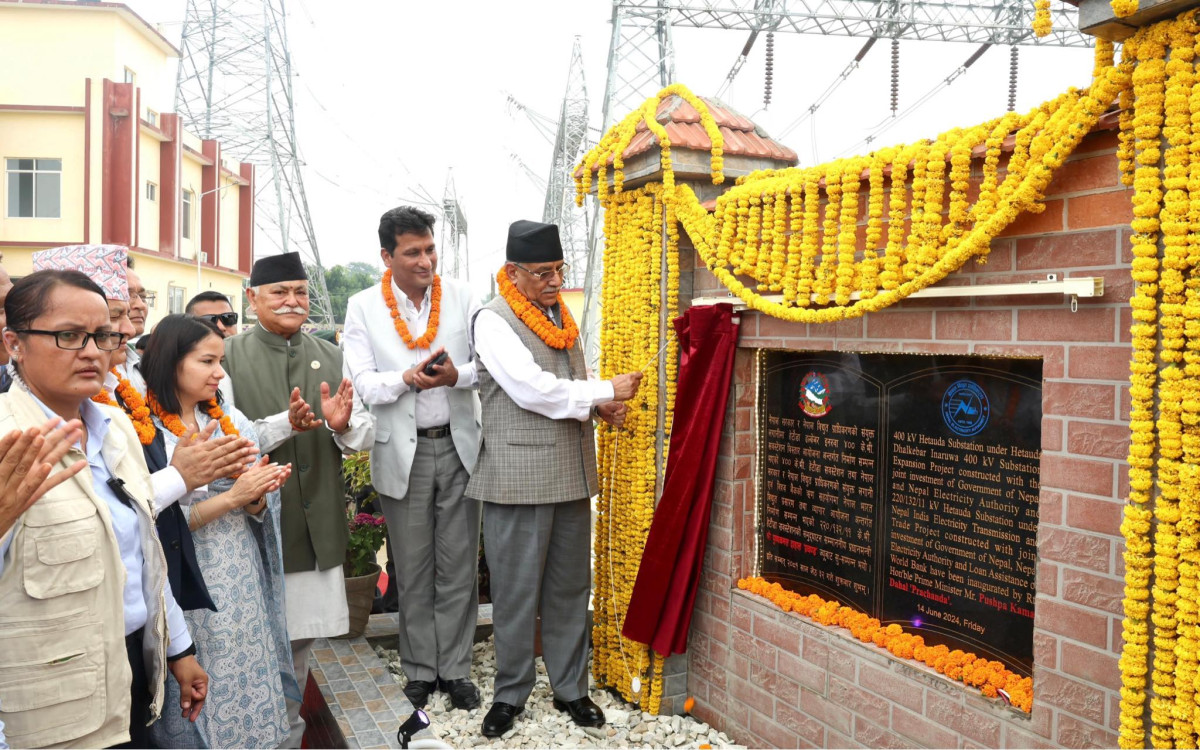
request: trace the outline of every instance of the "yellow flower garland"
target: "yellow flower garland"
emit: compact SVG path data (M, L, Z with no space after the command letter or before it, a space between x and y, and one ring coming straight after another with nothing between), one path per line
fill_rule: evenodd
M601 376L607 378L623 372L644 370L645 375L636 398L629 402L625 425L619 430L603 423L597 427L598 468L601 479L594 542L595 551L593 653L592 672L598 685L615 687L627 701L639 702L646 711L658 713L662 692L662 659L653 658L647 646L624 638L621 631L657 500L656 487L660 485L657 460L660 402L659 357L666 364L663 449L664 463L674 405L677 347L669 324L677 314L679 289L678 228L670 208L663 202L664 185L652 184L639 189L611 194L606 204L604 265L606 278L621 278L621 284L605 283L602 288ZM659 355L660 314L665 305L669 346ZM666 271L666 298L661 296L664 266ZM664 221L667 229L667 249L662 251ZM641 692L632 691L633 677L641 683Z
M669 275L677 275L678 223L687 231L700 257L721 282L751 308L789 321L824 324L883 309L955 271L972 258L984 261L992 239L1023 212L1038 212L1051 177L1114 98L1122 101L1118 154L1122 180L1134 186L1131 397L1130 494L1124 518L1126 584L1124 606L1119 740L1122 747L1195 746L1200 722L1197 653L1200 643L1200 266L1200 181L1200 88L1194 65L1200 46L1194 12L1145 28L1124 43L1121 63L1114 63L1112 43L1097 43L1094 83L1085 91L1071 90L1025 114L1010 113L976 127L953 129L936 138L805 169L765 170L739 179L709 214L688 185L675 185L665 131L653 119L662 97L687 91L678 85L666 89L620 123L584 158L577 181L581 200L595 172L606 211L606 279L621 278L622 284L604 284L605 321L602 342L605 374L639 368L651 359L658 338L662 235L670 235ZM653 655L620 637L619 630L653 509L655 487L654 444L649 432L657 423L657 368L650 368L625 432L600 428L602 499L597 530L596 680L632 698L630 679L647 674ZM620 157L643 120L662 145L663 183L624 193ZM983 149L982 180L973 206L967 200L972 150ZM864 242L858 238L858 194L864 176L869 185ZM1012 135L1014 144L1006 169L1000 172L1003 144ZM720 147L714 136L713 181L720 176ZM652 706L662 687L652 676L649 693ZM712 116L687 92L707 126ZM612 191L605 180L609 162L615 171ZM673 398L674 371L670 371L665 391ZM783 292L779 301L761 296L764 291ZM1151 636L1156 650L1152 665L1148 656Z

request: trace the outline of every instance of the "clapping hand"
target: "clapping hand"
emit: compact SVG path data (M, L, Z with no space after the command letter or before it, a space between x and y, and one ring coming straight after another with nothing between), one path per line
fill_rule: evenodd
M239 476L230 492L235 507L243 507L256 514L262 510L263 505L262 500L267 493L278 490L287 480L291 473L291 464L281 465L269 462L269 456L263 456Z
M66 468L53 472L54 467L82 436L82 425L78 419L63 423L56 417L37 427L30 428L22 432L15 430L0 438L0 536L8 532L20 516L51 489L81 471L88 463L82 458Z
M235 435L212 438L219 422L212 420L201 432L185 436L178 443L172 456L171 465L180 473L189 491L209 483L216 479L236 474L259 452L251 439Z
M335 393L331 396L329 383L321 383L321 409L329 428L339 435L348 428L353 408L353 387L349 378L344 378Z
M289 403L288 416L293 430L297 432L305 432L320 426L323 422L315 414L305 400L300 396L300 389L297 387L292 390Z

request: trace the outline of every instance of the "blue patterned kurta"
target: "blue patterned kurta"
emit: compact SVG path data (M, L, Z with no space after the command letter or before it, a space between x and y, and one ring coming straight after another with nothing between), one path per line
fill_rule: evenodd
M185 748L275 748L288 736L289 725L284 696L300 697L292 669L290 645L286 632L279 492L267 494L267 507L257 520L242 510L235 510L193 531L198 561L218 611L200 610L184 612L201 664L210 677L207 700L195 724L179 716L179 684L168 674L168 691L161 719L152 728L153 738L160 747ZM229 490L233 480L221 479L181 500L186 507ZM240 434L258 442L251 422L233 407L226 410ZM179 439L155 421L172 451ZM198 413L198 426L202 429L210 418Z

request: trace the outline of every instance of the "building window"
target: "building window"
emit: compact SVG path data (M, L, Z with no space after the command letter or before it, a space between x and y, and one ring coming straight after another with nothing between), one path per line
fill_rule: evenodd
M168 285L169 309L169 314L183 314L185 307L185 288L172 285Z
M155 183L147 181L146 186L146 200L153 202L157 202L158 185Z
M124 83L129 84L136 84L136 72L126 66L124 69Z
M158 127L158 113L151 109L147 109L146 114L146 120L149 125L156 127Z
M61 218L61 181L62 159L7 158L6 162L8 201L8 218Z
M193 195L192 191L182 190L181 207L181 228L182 238L191 239L192 235L192 219Z

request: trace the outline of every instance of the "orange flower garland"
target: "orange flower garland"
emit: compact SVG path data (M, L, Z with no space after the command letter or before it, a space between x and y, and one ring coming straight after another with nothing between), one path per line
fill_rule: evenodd
M823 625L844 627L858 640L886 649L898 657L921 661L950 678L976 688L989 698L996 698L1003 693L1012 705L1027 713L1032 710L1032 678L1015 675L1000 662L981 658L972 653L949 649L946 645L926 646L923 637L905 633L899 624L886 625L862 612L815 595L804 596L787 590L777 583L770 583L759 577L739 579L737 587L768 599L786 612L796 612Z
M519 318L548 346L558 349L568 349L573 346L579 334L579 330L560 294L556 297L563 319L563 328L559 328L541 311L536 308L516 287L508 277L503 268L496 274L500 293Z
M144 400L128 379L120 376L115 368L110 371L119 379L115 394L121 398L121 403L116 402L105 389L91 399L96 402L103 404L122 408L130 418L135 430L142 445L150 445L153 441L157 431L150 417L150 411Z
M381 287L384 300L390 312L396 330L409 350L419 348L428 349L437 334L440 316L441 290L440 276L435 275L432 287L431 304L428 323L425 333L420 337L414 340L409 331L408 327L399 311L398 304L392 288L392 273L390 268L383 275L381 282Z
M179 415L167 413L152 393L147 393L147 400L149 409L163 424L174 435L181 438L185 436L187 430ZM224 413L214 397L204 404L206 414L212 419L217 420L223 435L228 436L240 436L239 432L234 426L231 419Z

